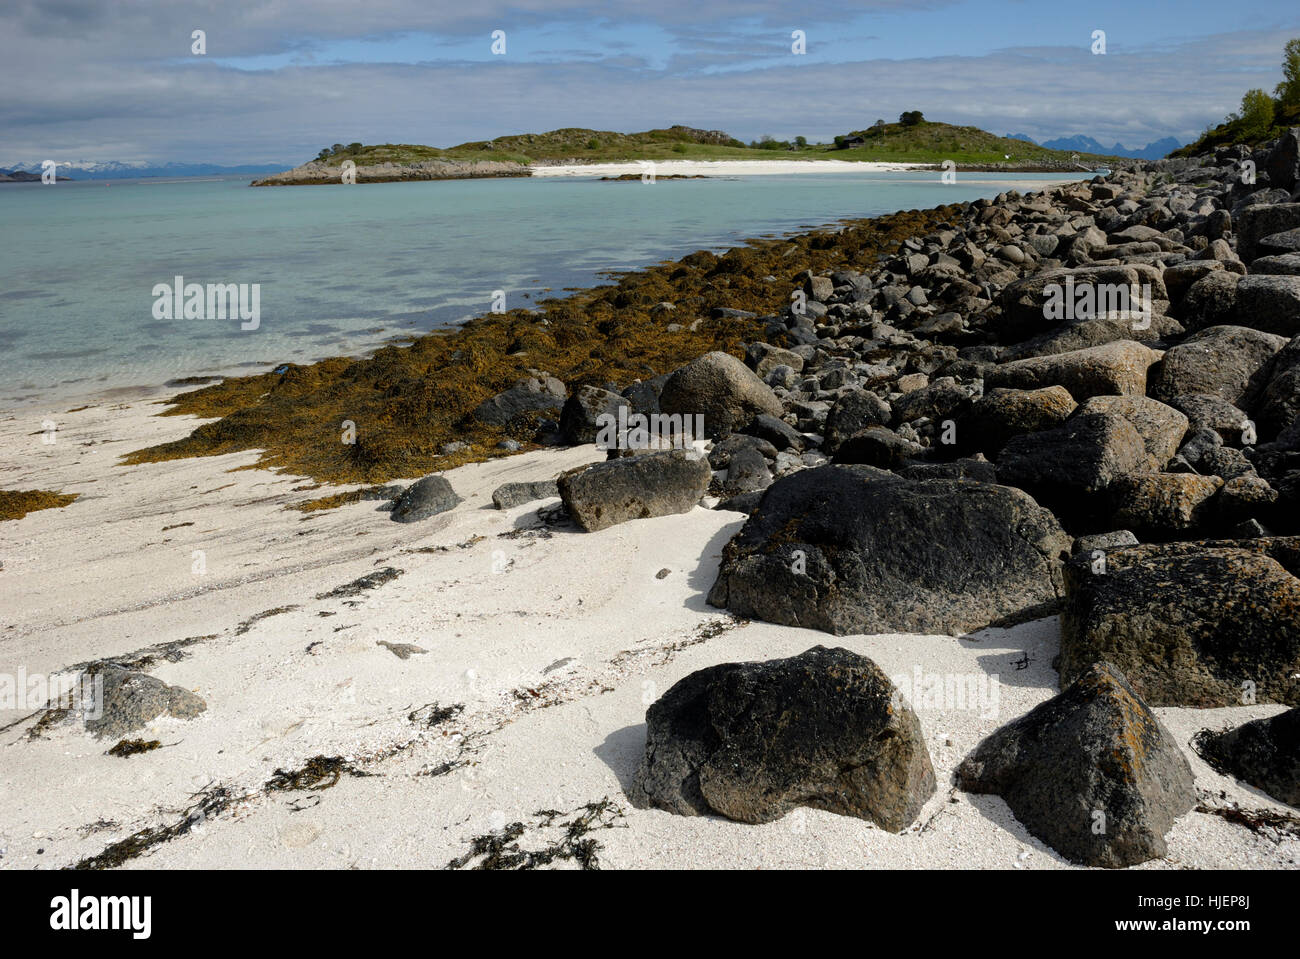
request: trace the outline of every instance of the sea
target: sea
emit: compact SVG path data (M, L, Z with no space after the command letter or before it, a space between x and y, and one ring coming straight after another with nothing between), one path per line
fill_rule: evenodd
M152 180L112 180L0 185L0 411L106 396L194 377L256 372L337 355L360 356L386 343L454 325L493 309L525 307L569 289L607 283L611 274L678 258L699 249L722 251L753 237L780 235L875 215L991 196L1067 178L1054 174L967 174L944 184L939 171L732 176L704 179L613 182L588 176L252 188L248 176ZM257 295L257 320L174 309L177 277L183 285L236 284Z

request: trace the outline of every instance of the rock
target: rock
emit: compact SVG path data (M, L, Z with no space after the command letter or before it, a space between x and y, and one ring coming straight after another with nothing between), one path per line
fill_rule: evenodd
M1119 530L1110 532L1087 535L1079 537L1075 542L1074 553L1086 553L1091 556L1095 550L1104 551L1127 546L1138 545L1139 541L1135 535L1129 530Z
M422 478L406 490L398 499L395 507L390 515L392 520L405 523L419 521L453 508L462 501L445 478L436 474Z
M1276 354L1269 379L1258 406L1259 434L1265 437L1274 437L1300 415L1300 336L1296 336ZM1238 422L1244 425L1244 414Z
M1264 237L1300 227L1300 203L1274 203L1249 206L1236 215L1238 238L1238 252L1243 262L1250 263L1257 257L1256 244Z
M1223 262L1215 260L1206 260L1202 261L1189 261L1166 268L1162 274L1171 302L1175 304L1179 303L1194 283L1211 273L1224 271Z
M959 386L952 377L944 377L924 387L904 394L893 403L893 417L896 424L910 422L923 417L938 421L960 414L971 402L968 391Z
M496 489L492 495L494 506L499 509L509 509L536 500L554 497L559 495L557 484L555 480L506 483Z
M1265 236L1256 243L1257 259L1292 254L1300 252L1300 229L1294 229Z
M1188 436L1200 430L1209 430L1218 434L1223 441L1238 443L1249 418L1242 410L1217 395L1191 393L1174 397L1169 401L1171 406L1184 414L1188 419Z
M1099 663L1089 668L1061 693L987 737L957 769L957 784L966 792L999 794L1028 831L1070 860L1092 866L1123 868L1166 855L1165 836L1177 818L1191 810L1197 800L1193 775L1177 743L1122 674L1108 663Z
M1294 571L1300 569L1300 537L1268 537L1259 539L1146 544L1107 552L1102 573L1095 572L1089 556L1077 556L1066 564L1066 598L1061 620L1060 674L1063 683L1072 682L1096 662L1109 661L1121 670L1144 699L1156 706L1222 707L1240 705L1248 692L1260 701L1300 705L1300 581Z
M890 430L880 427L871 427L850 437L839 445L834 456L834 462L846 464L863 464L884 469L896 469L906 461L923 453L924 448Z
M763 491L759 490L739 494L722 499L713 509L750 514L758 507L763 495Z
M753 447L745 447L736 451L730 458L726 479L723 485L724 490L730 494L735 494L762 490L771 485L773 478L766 459Z
M838 634L896 632L964 632L1052 607L1057 593L1057 566L1071 544L1053 516L1021 492L989 484L959 480L907 481L868 466L831 465L802 471L778 480L768 489L761 507L727 546L708 602L744 616Z
M795 657L764 662L728 663L696 671L677 683L647 710L646 754L629 791L631 802L640 808L657 807L684 815L716 813L741 822L762 823L778 819L799 805L866 819L895 834L912 823L937 786L919 721L875 662L844 649L817 646Z
M1005 342L1015 342L1045 331L1062 320L1050 318L1049 306L1054 290L1057 298L1063 301L1063 307L1079 319L1089 319L1077 309L1081 296L1090 296L1093 304L1092 317L1105 315L1114 301L1108 294L1122 288L1130 293L1136 287L1141 292L1143 286L1148 286L1152 299L1165 300L1169 298L1161 271L1151 266L1150 265L1097 266L1074 269L1057 269L1045 270L1007 285L1001 295L1003 314L996 330Z
M519 414L536 411L558 411L566 399L567 393L562 382L553 377L544 375L518 380L511 388L481 403L474 411L474 418L486 424L503 426Z
M906 479L916 480L937 479L964 479L993 484L997 483L995 467L985 459L964 458L944 462L928 462L910 461L897 468L897 474Z
M1300 276L1272 275L1249 275L1241 278L1237 286L1235 321L1237 325L1289 337L1300 335Z
M1250 410L1269 380L1272 358L1288 341L1283 337L1238 326L1218 326L1201 331L1180 344L1169 349L1152 374L1149 394L1154 398L1170 403L1183 394L1207 394L1216 396L1243 409Z
M776 450L793 450L799 453L808 444L802 434L783 420L769 414L760 414L743 428L743 433L761 438L772 444Z
M1204 508L1225 483L1219 476L1202 476L1193 474L1146 473L1120 478L1111 488L1112 500L1116 505L1114 523L1142 531L1170 532L1189 529L1202 523L1205 519Z
M842 395L831 408L827 415L825 423L825 449L832 454L850 436L872 426L888 426L891 421L892 413L891 406L872 393L862 389Z
M1262 275L1273 275L1300 276L1300 253L1287 253L1274 256L1258 257L1251 265L1251 274Z
M1271 717L1252 721L1233 729L1221 732L1202 731L1194 741L1195 748L1211 767L1222 774L1231 776L1263 791L1281 802L1300 807L1300 708L1295 708Z
M1270 153L1264 166L1271 186L1285 190L1295 190L1300 179L1300 129L1293 127L1282 134L1277 145Z
M631 412L632 403L620 394L590 385L585 385L578 388L565 402L561 413L560 430L566 442L573 445L595 444L601 424L600 417L605 416L613 417L617 423L619 407L626 407Z
M102 689L96 689L94 707L89 714L99 713L98 717L85 719L85 729L98 737L120 738L127 733L142 728L155 719L164 715L183 720L193 719L207 709L205 701L194 693L179 686L172 686L144 673L107 665L97 671L91 680L83 676L82 683L86 685L102 683Z
M1189 425L1188 417L1177 409L1144 396L1097 396L1089 399L1079 407L1078 414L1111 413L1122 416L1132 424L1141 436L1150 456L1150 470L1161 471L1179 450Z
M1211 327L1232 324L1237 316L1237 288L1241 278L1235 273L1215 272L1195 281L1184 296L1178 307L1178 316L1188 332L1195 332Z
M630 520L686 512L695 506L706 490L712 475L707 459L689 450L673 450L610 460L568 472L558 479L558 489L566 507L578 525L590 533Z
M778 450L766 439L737 432L713 444L708 456L710 465L715 469L724 469L728 467L732 456L739 451L745 449L756 449L765 459L775 460Z
M675 371L665 383L659 399L661 411L671 414L702 414L705 419L705 428L711 439L739 429L761 412L780 417L783 411L781 404L772 391L758 376L735 357L721 352L712 352Z
M1020 488L1063 517L1086 522L1105 511L1103 503L1090 498L1102 493L1123 476L1145 470L1149 455L1142 437L1128 420L1117 414L1094 413L1072 417L1060 428L1013 437L1006 445L997 459L998 482Z
M1062 385L1033 390L993 388L974 404L970 412L960 423L957 443L962 449L983 451L994 458L1012 436L1037 432L1059 426L1077 409L1077 403Z
M765 380L772 371L779 366L786 366L796 373L800 372L804 369L805 361L798 353L762 342L755 342L746 346L746 361L759 377Z
M1023 359L1000 365L985 377L986 390L999 387L1028 390L1058 385L1068 390L1074 399L1081 402L1094 395L1141 395L1147 392L1147 371L1161 355L1133 340L1121 340L1100 346L1059 354Z

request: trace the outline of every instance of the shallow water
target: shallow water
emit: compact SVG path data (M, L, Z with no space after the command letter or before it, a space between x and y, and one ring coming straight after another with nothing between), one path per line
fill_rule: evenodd
M642 183L573 178L471 180L319 187L249 189L247 178L0 185L0 352L0 405L21 406L214 372L259 371L283 362L362 353L386 340L454 324L493 307L493 291L504 291L506 308L526 306L562 288L595 285L605 271L633 269L704 248L721 251L749 238L906 209L921 209L1062 179L1050 174L973 174L945 186L935 171L776 175ZM154 287L180 276L187 283L259 284L260 304L258 328L243 331L240 319L156 319Z

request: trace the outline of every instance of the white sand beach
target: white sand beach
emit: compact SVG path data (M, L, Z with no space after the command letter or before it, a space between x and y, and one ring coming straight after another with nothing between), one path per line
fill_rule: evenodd
M928 164L829 160L774 160L749 160L666 160L654 161L654 172L657 177L676 176L738 176L891 172L928 168ZM621 176L627 174L641 174L648 168L637 162L619 163L567 164L532 164L532 176L539 177Z
M415 524L395 523L371 501L308 514L284 507L327 492L300 478L253 468L251 453L120 468L119 455L188 433L196 420L158 416L156 402L130 401L71 412L33 411L0 419L0 466L8 489L55 489L82 494L72 505L0 524L0 673L45 674L162 644L192 641L149 672L204 697L208 709L194 721L160 719L132 736L161 740L164 747L125 759L104 754L110 746L71 721L33 736L32 708L0 710L0 869L56 868L74 863L143 828L179 822L201 791L223 786L242 798L182 836L126 863L138 867L439 867L468 852L472 839L519 821L521 849L539 850L559 834L541 810L572 811L607 798L619 806L591 834L602 867L1062 868L1071 865L1017 824L1000 797L966 795L951 786L954 767L984 736L1056 693L1056 618L964 636L837 636L757 622L740 623L705 602L723 544L744 522L741 513L705 511L634 521L592 535L538 518L538 502L499 512L490 495L501 482L552 478L562 470L601 457L594 448L537 451L445 473L464 502L449 512ZM623 793L644 751L645 707L690 671L718 663L790 656L822 643L871 656L888 675L974 676L991 695L981 702L918 709L940 786L914 825L895 836L861 820L805 809L762 827L632 808ZM1175 823L1167 857L1141 869L1295 867L1300 841L1269 836L1195 810ZM1187 745L1195 732L1280 713L1280 705L1213 710L1158 709L1213 804L1286 811L1263 794L1212 772ZM321 755L346 757L361 773L324 790L267 791L270 777ZM388 567L401 575L349 597L323 594ZM54 444L41 442L46 417L59 423ZM451 714L431 728L426 719L434 702ZM206 573L195 574L195 551L202 551Z

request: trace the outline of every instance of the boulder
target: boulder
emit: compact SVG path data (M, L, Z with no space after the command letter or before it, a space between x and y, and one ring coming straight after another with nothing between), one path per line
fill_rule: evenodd
M1238 326L1218 326L1201 331L1182 343L1169 349L1152 374L1149 394L1153 397L1169 404L1183 394L1207 394L1216 396L1243 409L1250 410L1270 378L1273 357L1287 342L1286 338Z
M844 649L817 646L795 657L764 662L728 663L696 671L678 682L648 708L646 753L628 794L635 807L656 807L687 816L717 813L739 822L762 823L778 819L800 805L867 820L894 834L912 824L937 785L918 718L875 662Z
M1040 389L1024 390L993 388L977 401L959 425L958 444L962 449L983 451L994 458L1012 437L1047 430L1061 425L1076 409L1078 405L1063 386L1051 386Z
M1004 447L997 460L998 482L1022 489L1061 516L1086 523L1106 512L1104 502L1093 498L1124 476L1146 470L1149 454L1142 437L1131 423L1121 415L1109 413L1093 413L1071 417L1063 426L1050 430L1013 437Z
M863 464L884 469L896 469L906 461L925 452L923 447L883 427L871 427L850 437L839 445L834 456L835 463L854 464Z
M739 429L761 412L780 417L783 411L781 404L770 388L741 361L726 353L711 352L674 372L665 383L659 399L661 411L668 414L703 415L707 433L713 439Z
M590 533L630 520L687 512L697 505L708 486L712 473L707 459L689 450L673 450L611 460L572 470L561 476L557 485L565 506L578 525Z
M545 374L517 381L513 386L480 404L475 410L473 416L479 421L490 425L505 426L516 416L525 413L539 411L558 411L565 401L567 393L562 382Z
M560 431L566 442L573 445L582 445L595 443L600 429L602 416L614 417L613 422L617 422L619 407L626 407L631 413L632 403L620 394L591 385L580 386L565 402L560 416Z
M1293 127L1283 133L1274 149L1270 152L1264 167L1268 175L1270 186L1290 191L1296 188L1300 179L1300 128Z
M1188 417L1187 437L1200 430L1211 430L1218 434L1224 442L1239 443L1249 418L1242 410L1218 396L1208 394L1190 393L1171 398L1168 404Z
M1214 272L1194 282L1178 305L1177 314L1187 332L1196 332L1210 327L1232 324L1237 316L1237 290L1241 277L1234 273L1226 272Z
M1111 497L1115 507L1114 524L1143 532L1165 533L1185 530L1201 524L1207 517L1207 505L1225 483L1219 476L1206 476L1184 473L1145 473L1120 478L1111 488Z
M1231 776L1263 791L1281 802L1300 807L1300 706L1274 716L1249 722L1230 730L1219 732L1203 731L1194 739L1194 747L1210 766L1222 774Z
M1061 693L987 737L957 769L957 784L966 792L999 794L1026 829L1071 861L1091 866L1123 868L1166 855L1165 836L1176 820L1194 807L1196 800L1194 777L1177 743L1122 674L1108 663L1092 665Z
M1289 337L1300 335L1300 276L1274 275L1249 275L1241 278L1237 286L1235 321L1237 325Z
M405 523L420 521L453 508L462 501L445 478L435 474L423 478L411 486L398 498L395 506L390 515L392 520Z
M1296 336L1276 354L1269 379L1258 405L1258 432L1261 438L1272 438L1284 429L1300 415L1300 336Z
M779 366L786 366L796 373L803 371L805 361L798 353L763 342L755 342L746 346L746 362L755 372L759 378L766 380L769 374Z
M92 678L83 677L82 686L102 683L102 687L95 690L93 707L90 703L85 724L87 731L99 737L119 738L132 731L140 729L161 715L186 720L194 718L207 709L203 698L182 687L170 685L144 673L108 664L97 671Z
M558 496L558 487L555 480L506 483L496 489L492 495L494 506L499 509L509 509L536 500Z
M1189 418L1177 409L1145 396L1097 396L1089 399L1079 407L1078 414L1109 413L1123 416L1140 433L1150 458L1150 468L1154 471L1162 471L1178 451L1189 426Z
M1300 705L1300 537L1266 537L1257 539L1146 544L1106 552L1100 572L1090 556L1076 556L1066 564L1066 597L1061 620L1060 672L1063 684L1074 681L1096 662L1109 661L1121 670L1144 699L1156 706L1222 707L1240 705L1247 693L1261 701Z
M999 333L1004 340L1014 342L1042 332L1062 321L1050 318L1052 296L1064 300L1063 306L1078 320L1093 319L1108 314L1115 301L1112 294L1121 288L1130 293L1136 287L1141 295L1143 285L1147 287L1153 300L1167 300L1169 296L1163 281L1162 272L1152 266L1135 264L1046 270L1008 284L1002 292L1003 315L999 321ZM1091 296L1091 308L1079 301L1082 296ZM1069 290L1073 290L1074 300L1070 301Z
M869 391L857 390L842 395L829 410L825 423L825 450L832 453L850 436L872 426L888 426L891 421L892 412L890 405Z
M1047 614L1057 598L1059 564L1072 544L1053 516L1020 491L968 480L905 480L866 465L831 465L795 472L770 486L761 507L727 545L708 602L744 616L838 634L896 632L944 633L972 631L996 622Z
M1238 240L1238 252L1242 260L1249 265L1258 255L1256 248L1258 241L1267 236L1300 227L1300 203L1274 203L1270 204L1256 204L1245 208L1236 217Z
M1160 358L1160 354L1133 340L1121 340L1099 346L1058 354L1028 358L1003 364L990 371L985 379L986 390L999 387L1028 390L1058 385L1068 390L1074 399L1081 402L1094 395L1141 395L1147 392L1147 370Z

